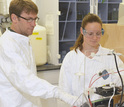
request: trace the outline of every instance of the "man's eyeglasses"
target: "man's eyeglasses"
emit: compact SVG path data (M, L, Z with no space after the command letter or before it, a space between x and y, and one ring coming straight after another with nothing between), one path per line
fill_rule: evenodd
M102 27L101 31L96 32L96 33L90 31L86 31L84 28L83 31L84 36L91 38L95 35L94 34L97 36L95 37L102 37L100 36L104 34L104 29Z
M19 17L25 20L30 23L31 22L35 21L36 23L39 19L37 16L35 19L31 18L28 19L23 17L19 15L16 15Z

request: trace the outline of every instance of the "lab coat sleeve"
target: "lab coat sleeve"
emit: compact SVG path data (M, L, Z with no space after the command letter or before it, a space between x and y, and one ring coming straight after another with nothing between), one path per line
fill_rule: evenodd
M3 48L0 48L1 49L0 54L0 68L6 77L13 87L14 87L18 90L24 93L28 94L32 96L37 96L43 98L49 98L54 97L55 91L57 87L52 85L46 81L37 77L36 75L31 72L31 71L26 65L23 59L19 53L14 50L9 49L9 51L3 50Z
M62 63L61 70L60 68L59 82L59 87L65 91L73 95L72 92L72 87L71 89L72 85L71 86L72 83L72 77L73 79L72 74L73 74L72 71L74 70L70 70L73 68L71 64L72 59L70 53L67 53L67 54L64 59Z
M19 91L23 93L27 94L31 96L43 98L58 98L71 105L73 105L73 104L77 98L77 97L70 95L67 93L66 93L60 89L58 87L51 84L44 80L39 78L30 71L30 70L25 64L23 60L23 59L19 53L12 50L13 51L10 51L11 49L8 51L4 50L0 47L1 51L0 52L0 68L3 73L14 88ZM81 105L82 102L80 101L78 101L74 104L77 106ZM9 55L8 53L9 52Z

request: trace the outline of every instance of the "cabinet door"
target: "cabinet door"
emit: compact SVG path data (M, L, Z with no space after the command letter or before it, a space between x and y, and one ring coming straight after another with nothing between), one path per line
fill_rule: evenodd
M70 47L73 46L74 42L76 39L76 0L60 0L59 3L59 10L61 13L61 15L59 17L59 53L61 56L60 60L58 61L61 63L64 57L69 50Z
M77 1L76 5L77 4L76 8L77 6L76 11L77 17L77 21L81 22L84 16L90 12L90 4L89 6L90 2L89 0L82 1L84 0L80 1Z
M119 4L123 1L121 0L108 0L108 23L117 23L118 19L119 8Z
M60 64L63 60L63 59L67 52L69 52L70 48L71 47L73 46L76 40L79 33L79 30L81 22L84 16L90 11L89 0L59 0L59 10L61 13L61 15L59 17L59 53L61 56L60 61L59 59Z
M99 0L98 3L98 15L101 19L103 23L108 23L108 1L106 0L104 0L104 2L101 0Z
M122 1L123 0L99 0L98 3L98 14L101 19L102 19L103 23L117 23L118 19L118 15L119 5Z
M76 32L75 23L76 16L75 11L75 2L70 2L72 1L68 2L60 2L59 5L59 10L61 11L61 15L59 17L59 39L61 42L71 40L75 40L75 34L76 34L75 30Z
M77 14L76 23L76 38L79 36L80 32L81 23L84 16L90 12L90 0L78 0L76 4L77 4L76 9L76 16Z

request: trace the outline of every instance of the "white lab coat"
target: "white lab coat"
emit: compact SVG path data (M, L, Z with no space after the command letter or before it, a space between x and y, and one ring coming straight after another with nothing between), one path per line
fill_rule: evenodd
M100 46L98 51L95 56L91 59L87 57L78 49L77 48L77 53L73 50L67 53L63 61L60 71L59 86L65 91L73 95L80 96L84 92L87 98L87 92L89 89L89 85L90 81L94 74L98 74L100 71L107 70L109 74L110 73L116 71L115 63L113 55L106 55L111 52L109 49L104 48ZM117 84L117 85L121 85L120 79L117 73L115 75L115 73L111 75L109 75L109 77L105 80L101 77L100 79L96 80L99 77L98 75L95 75L92 81L97 80L94 82L91 88L100 86L113 82ZM90 97L92 101L94 100L101 99L102 97L96 94L95 94L91 92L95 90L91 90ZM117 61L119 66L123 65L123 63L119 58L117 55ZM84 95L84 93L80 98L81 100L82 98L84 102L87 101ZM81 74L81 76L76 75L76 73Z
M53 97L62 99L69 103L72 103L69 100L70 97L69 98L68 93L66 97L66 94L64 95L57 86L54 86L49 83L46 81L41 79L36 76L36 67L33 58L31 45L30 47L29 42L29 38L23 35L12 32L7 29L4 34L0 37L0 107L41 107L40 100L40 98L44 98L44 99ZM70 99L70 100L74 100L75 99ZM68 99L67 97L68 95Z

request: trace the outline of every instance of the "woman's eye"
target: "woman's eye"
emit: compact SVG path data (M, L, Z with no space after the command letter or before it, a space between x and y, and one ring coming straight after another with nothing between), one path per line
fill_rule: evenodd
M95 34L99 36L100 34L101 36L101 32L99 32Z
M94 35L92 34L94 33L89 33L90 36Z

